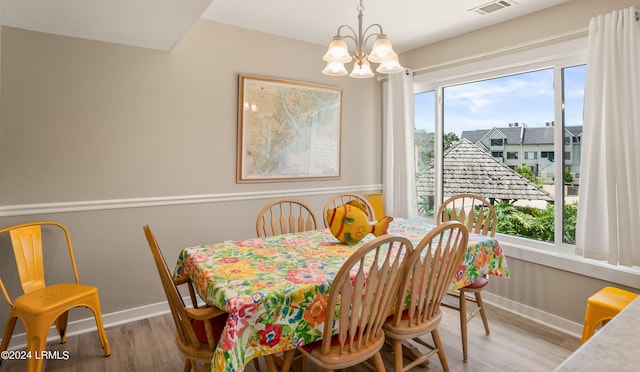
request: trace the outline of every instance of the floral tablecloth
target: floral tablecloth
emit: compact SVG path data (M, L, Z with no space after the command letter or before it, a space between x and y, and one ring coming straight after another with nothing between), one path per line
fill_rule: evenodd
M353 246L344 245L332 236L328 229L205 245L182 249L174 273L175 278L190 277L199 295L209 304L226 310L230 315L212 362L212 371L229 372L242 371L247 363L254 358L291 349L320 339L330 286L333 279L346 259L363 243L374 237L370 234L358 244ZM509 276L507 265L498 242L492 238L470 234L468 248L463 262L451 287L452 290L471 284L478 276L486 273L505 277ZM389 233L405 236L415 245L434 227L422 221L396 218L389 227Z

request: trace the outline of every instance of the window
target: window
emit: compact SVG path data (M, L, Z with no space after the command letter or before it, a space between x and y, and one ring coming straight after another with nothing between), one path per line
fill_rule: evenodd
M573 252L573 247L565 244L574 244L576 209L566 208L576 200L579 186L580 138L582 131L582 106L586 52L567 54L563 48L584 47L586 40L559 43L563 46L544 47L552 51L544 56L532 51L517 52L512 55L495 57L496 62L488 59L417 74L414 79L416 96L433 91L436 106L433 123L434 136L434 167L429 174L418 172L416 182L419 189L429 179L435 209L447 196L462 192L472 192L494 200L494 205L501 216L497 233L508 235L528 246ZM503 180L516 172L533 186L526 189L536 191L525 198L520 195L492 197L500 185L491 180ZM490 178L474 183L477 173L468 179L462 179L467 173L455 170L474 161L481 163L482 159L493 159L504 164L495 169ZM467 157L449 159L455 151L444 151L445 146L465 146ZM450 134L460 139L452 144L443 139ZM556 162L555 152L563 153ZM537 245L535 241L552 244ZM491 138L499 134L503 138ZM416 113L419 105L416 100Z
M429 91L415 94L414 98L415 116L414 122L415 126L414 142L416 158L416 170L418 174L426 172L434 167L434 162L435 140L434 136L435 130L435 91ZM430 180L425 180L422 184L418 186L418 209L420 214L424 216L432 216L435 214L434 207L434 196L435 182L433 178Z
M493 132L499 132L507 138L492 138L481 146L462 143L466 149L444 155L450 157L460 154L459 158L443 158L444 175L457 175L450 179L444 178L443 192L446 197L464 190L496 201L493 207L513 210L512 213L500 213L503 219L498 226L498 232L545 241L552 239L554 234L553 211L549 206L553 200L554 165L547 162L539 165L543 172L537 176L528 172L528 168L511 170L504 166L506 161L518 159L517 150L524 148L530 150L545 149L543 157L552 158L553 148L554 127L546 124L554 119L554 70L547 68L538 70L452 85L443 87L443 124L445 133L453 132L463 140L475 143ZM539 229L540 224L524 222L538 217L527 213L536 209L538 215L547 214L544 221L552 221L543 229ZM509 178L519 179L523 175L531 185L521 185L519 190L504 186ZM464 171L470 162L477 162L477 167L491 167L465 177ZM489 155L503 165L486 161L486 148L491 150ZM507 151L495 151L493 146L500 146ZM531 197L526 200L521 197L525 193Z
M572 151L565 151L562 165L564 169L563 174L563 179L565 187L564 204L562 216L562 242L570 244L575 244L575 237L578 203L579 187L580 157L580 137L582 133L582 119L584 104L584 90L586 78L586 65L581 65L577 66L567 67L562 69L562 92L564 104L564 128L573 134L573 142L570 144ZM571 160L571 164L566 163Z

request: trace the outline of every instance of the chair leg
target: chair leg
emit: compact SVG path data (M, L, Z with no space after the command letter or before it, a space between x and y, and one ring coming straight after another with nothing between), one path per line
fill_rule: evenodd
M402 372L404 367L403 366L403 349L402 342L398 340L392 340L392 348L394 360L394 371L397 372Z
M56 328L60 337L60 343L63 344L66 342L66 330L68 323L68 315L69 311L67 310L58 317L55 322Z
M265 355L265 361L267 366L267 370L270 372L278 372L278 368L273 355Z
M32 323L25 323L27 343L27 351L31 353L32 357L27 359L27 368L28 372L41 372L44 359L38 356L46 349L46 338L50 324L46 324L42 321L35 321Z
M612 318L608 317L610 318L603 318L599 319L596 321L595 319L591 319L585 320L582 337L581 344L583 344L594 334L597 327L601 325L604 326L608 321L612 319Z
M479 307L480 311L485 330L487 335L490 335L490 332L487 318L486 314L485 309L480 291L474 293L478 307Z
M96 295L91 304L87 305L91 310L93 312L99 337L103 348L105 357L110 356L110 346L108 341L106 335L103 324L102 317L99 300L98 296Z
M444 371L447 372L449 371L449 368L446 356L443 345L440 338L439 333L437 329L435 329L431 332L434 343L435 348L437 348L437 353L442 366Z
M385 368L383 360L381 355L379 351L378 353L377 353L373 356L374 362L375 367L377 372L385 372Z
M403 355L408 357L411 360L415 360L421 357L422 353L415 344L407 340L401 342L402 344ZM428 358L422 363L418 365L425 368L428 366ZM419 341L415 341L419 343Z
M288 372L291 368L292 363L296 352L296 349L292 349L284 352L282 358L282 362L281 371L284 372Z
M187 358L185 361L185 365L183 369L183 372L189 372L193 369L192 368L191 360Z
M18 318L15 316L10 316L5 327L4 334L2 339L2 343L0 347L0 351L6 351L9 345L13 332L16 322ZM1 364L2 360L0 357L0 362Z
M460 291L459 302L459 306L461 334L463 353L463 362L467 362L468 357L467 346L467 316L466 303L466 299L464 291Z

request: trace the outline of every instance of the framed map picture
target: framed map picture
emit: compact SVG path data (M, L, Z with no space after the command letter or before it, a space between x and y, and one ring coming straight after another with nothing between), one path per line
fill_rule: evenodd
M341 175L341 108L342 92L341 88L240 74L239 79L237 168L237 183L323 179L338 179Z

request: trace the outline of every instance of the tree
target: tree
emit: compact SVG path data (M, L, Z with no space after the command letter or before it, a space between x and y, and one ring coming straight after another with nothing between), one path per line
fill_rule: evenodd
M573 177L571 174L569 167L565 167L564 170L564 183L567 184L573 183Z
M450 148L452 144L460 140L459 139L459 138L455 133L452 132L445 134L443 138L443 144L444 150L446 150Z
M553 242L555 225L554 220L554 204L548 203L546 209L539 209L532 207L516 206L506 201L502 201L494 205L498 220L497 232L530 238L543 241ZM570 244L575 244L575 232L576 228L578 204L576 202L564 205L564 223L563 242Z
M523 165L516 168L516 172L525 178L533 183L536 183L536 178L533 174L531 170L528 166Z

